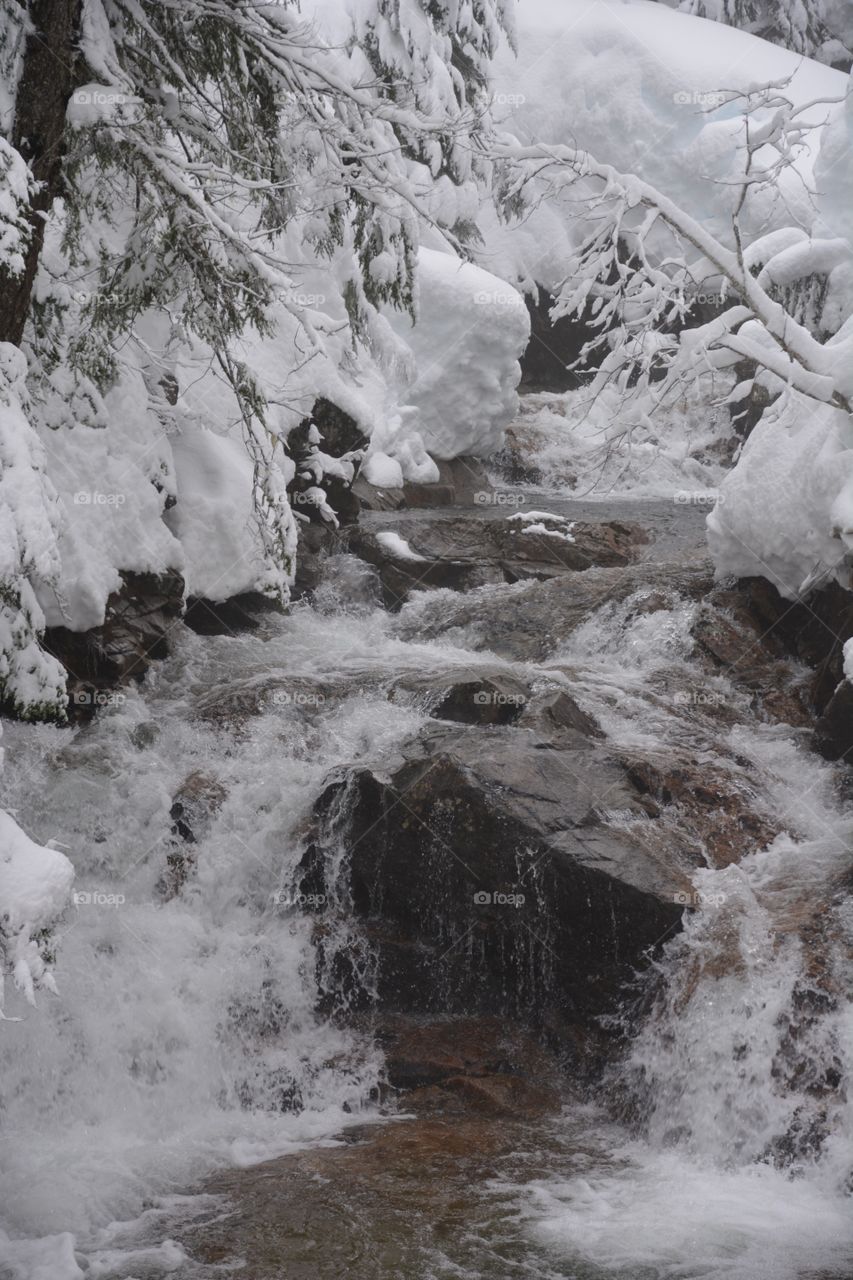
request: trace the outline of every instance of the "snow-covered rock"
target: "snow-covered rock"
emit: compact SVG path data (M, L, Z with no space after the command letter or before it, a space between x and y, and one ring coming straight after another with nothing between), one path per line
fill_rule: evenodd
M55 991L55 984L34 937L50 925L67 905L74 876L73 865L61 852L37 844L28 837L9 813L0 809L0 966L0 1018L2 1014L4 970L7 965L11 970L16 987L22 990L30 1003L34 1003L35 988L40 985Z
M262 583L266 569L254 527L252 463L241 440L198 427L180 432L170 441L176 481L176 505L165 514L166 522L181 546L188 594L218 601L256 588Z
M47 476L58 494L59 576L40 578L37 597L49 623L80 631L102 624L108 596L121 588L121 570L157 573L178 569L184 576L188 593L218 601L242 592L286 587L265 562L262 532L253 506L254 468L237 402L203 345L178 345L157 317L142 318L137 328L146 350L124 349L117 382L103 398L57 372L51 394L40 407ZM398 488L406 481L429 483L439 479L434 458L492 454L515 411L520 356L530 329L522 296L496 277L445 252L420 251L417 322L392 311L377 319L387 338L383 353L367 348L349 351L342 303L317 266L305 274L316 322L334 335L307 362L300 359L301 333L283 300L276 310L272 335L247 334L240 353L269 403L269 426L282 438L307 415L321 394L350 414L372 441L363 469L366 480L382 488ZM164 365L170 368L177 388L176 403L167 405L159 387ZM292 463L278 446L274 463L281 490L292 477Z
M429 455L443 460L463 455L486 457L500 447L505 429L514 415L517 403L516 390L520 376L519 360L529 337L530 321L522 296L506 282L480 268L444 253L422 248L419 256L417 321L414 325L399 313L389 317L392 326L413 353L415 373L413 384L405 390L406 404L413 408L396 440L385 446L393 453L416 431Z
M793 393L775 410L766 413L747 440L736 466L722 482L716 507L708 517L708 540L719 576L762 576L770 580L784 597L794 599L834 578L849 588L853 548L853 426L845 413L826 407L818 408Z

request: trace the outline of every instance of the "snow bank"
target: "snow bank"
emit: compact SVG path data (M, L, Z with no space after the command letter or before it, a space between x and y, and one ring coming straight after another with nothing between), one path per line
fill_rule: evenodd
M108 596L121 588L121 571L183 572L188 593L219 601L242 592L287 586L269 569L253 501L255 478L238 404L203 344L174 344L171 332L156 315L139 321L140 348L124 347L117 384L102 398L59 372L39 415L47 476L59 499L58 578L43 572L38 579L38 598L48 624L83 630L102 624ZM377 317L378 343L352 351L334 265L304 267L301 300L310 299L313 323L328 336L304 359L306 336L289 311L286 296L274 308L275 331L269 336L246 335L239 353L267 400L271 440L282 439L309 413L317 397L324 396L350 413L372 439L364 475L384 488L439 479L434 459L493 452L515 410L520 357L530 328L521 295L496 277L449 254L423 249L419 257L417 323L396 312ZM272 464L280 492L292 476L292 464L279 444ZM163 373L170 374L178 390L173 404L163 398ZM286 536L296 539L291 515L282 507Z
M412 385L405 390L405 407L412 411L385 447L393 456L414 432L419 436L427 452L435 458L449 459L463 454L486 457L500 447L504 430L514 415L517 404L516 388L520 377L519 359L529 338L529 317L521 295L504 281L477 266L463 263L450 254L422 248L419 255L417 324L398 313L389 316L390 323L411 351L416 372Z
M805 402L803 398L791 393L776 410L767 411L746 442L737 464L721 483L718 504L708 517L708 539L718 576L762 576L770 580L784 597L792 600L833 578L846 587L850 586L850 565L853 560L853 425L843 412Z
M166 515L166 521L181 546L188 593L216 601L259 587L265 575L265 568L254 527L252 463L241 440L218 435L204 428L180 432L171 442L177 493L176 505Z
M57 540L59 513L55 491L47 478L45 452L25 410L27 399L25 387L26 362L20 350L4 342L0 346L0 697L24 716L56 711L64 705L64 673L58 662L39 648L38 637L46 622L33 590L32 579L55 581L60 570Z
M170 568L183 569L183 551L163 522L164 498L151 481L144 450L150 427L141 438L126 431L127 419L116 415L106 428L94 428L78 422L73 429L42 434L48 449L48 473L62 505L59 547L62 570L56 586L40 585L38 593L48 624L80 631L102 624L108 596L121 588L121 570L157 573Z
M11 969L15 985L24 992L29 1002L33 1004L35 987L41 985L55 991L55 985L34 937L50 925L67 905L74 874L71 862L60 852L35 844L9 814L0 809L0 957ZM0 969L0 1017L2 1017L4 972Z

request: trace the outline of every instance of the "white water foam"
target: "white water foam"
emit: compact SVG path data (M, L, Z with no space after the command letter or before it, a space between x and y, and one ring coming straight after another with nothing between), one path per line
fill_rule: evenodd
M849 865L853 815L841 797L837 770L807 750L801 734L784 726L754 723L718 729L720 745L743 773L762 811L787 828L765 848L757 846L737 866L695 872L697 910L688 915L683 933L668 944L658 967L662 992L612 1084L616 1097L631 1098L643 1114L641 1141L599 1120L589 1129L600 1155L569 1177L549 1179L520 1190L531 1236L583 1275L585 1265L641 1280L681 1277L697 1280L843 1280L853 1269L853 1080L853 905L839 878ZM684 709L697 704L677 694L700 684L732 707L743 697L723 676L708 676L692 659L689 626L693 607L674 600L670 609L638 615L636 597L590 618L565 645L559 659L578 668L574 690L585 709L597 716L613 742L628 748L676 749L690 739L699 753L714 733ZM821 931L809 961L800 931L814 916Z

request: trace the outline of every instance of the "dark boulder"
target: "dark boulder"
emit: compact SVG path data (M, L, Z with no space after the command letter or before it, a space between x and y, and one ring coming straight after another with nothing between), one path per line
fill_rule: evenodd
M837 760L842 759L849 763L853 763L853 684L845 678L838 685L816 725L816 745L823 755L829 759Z
M247 592L231 597L224 601L214 601L201 597L191 596L187 598L184 620L187 626L197 634L206 636L221 635L231 635L257 629L260 617L267 613L277 611L281 608L279 602L258 592Z
M438 482L414 484L408 482L404 485L403 492L406 507L414 508L481 505L490 501L494 494L494 488L483 461L474 457L462 456L449 460L435 460L439 473Z
M159 896L166 900L173 899L180 891L196 867L196 846L209 829L216 813L226 798L225 786L216 778L197 771L187 776L175 794L170 811L172 823L165 865L156 886Z
M143 677L153 661L168 657L170 636L179 624L184 609L184 580L177 571L158 574L122 572L122 589L108 597L103 625L84 632L75 632L63 627L49 627L44 634L44 647L62 663L68 673L69 714L77 718L89 718L123 685Z
M411 1013L504 1014L532 1023L588 1021L612 1009L649 950L678 927L688 886L688 863L674 851L651 853L632 833L606 824L609 809L648 823L648 813L624 768L600 747L580 737L558 751L530 730L436 726L413 744L405 759L387 778L363 767L333 778L316 804L316 834L303 860L304 891L339 899L343 891L377 955L374 995L380 1009ZM355 977L340 969L335 980L351 988ZM330 889L328 876L343 875L346 885Z

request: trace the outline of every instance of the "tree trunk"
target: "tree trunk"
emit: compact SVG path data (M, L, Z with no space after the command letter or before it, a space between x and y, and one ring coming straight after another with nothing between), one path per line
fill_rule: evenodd
M62 164L66 109L75 84L76 49L82 0L33 0L28 9L33 30L26 41L21 78L17 90L14 128L11 141L27 162L39 184L28 210L30 233L23 272L14 277L0 268L0 340L20 345L29 311L32 292L44 239L46 221L53 203L62 190Z

